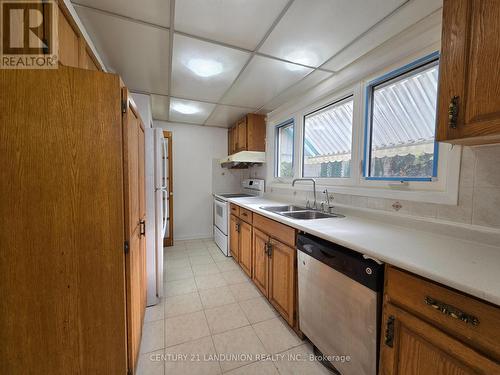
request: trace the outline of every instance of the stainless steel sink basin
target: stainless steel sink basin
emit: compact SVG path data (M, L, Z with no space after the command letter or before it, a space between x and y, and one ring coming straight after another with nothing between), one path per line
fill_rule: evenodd
M319 211L311 210L303 210L303 211L281 212L280 214L286 217L303 220L321 219L324 218L339 218L344 217L344 215L336 214L332 214L324 213Z
M301 211L308 210L304 207L292 205L284 205L282 206L264 206L260 207L261 209L275 213L279 213L295 211Z

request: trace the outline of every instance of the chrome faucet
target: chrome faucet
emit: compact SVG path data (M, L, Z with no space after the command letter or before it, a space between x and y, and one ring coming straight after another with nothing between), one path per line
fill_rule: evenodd
M330 198L329 193L327 189L326 188L323 192L323 195L324 193L326 197L326 201L327 205L325 210L324 203L323 201L322 203L322 211L325 212L330 213L330 212L333 207L333 206L330 205ZM333 200L333 197L332 198Z
M317 209L316 190L316 182L314 179L310 178L297 178L299 179L294 179L292 182L292 187L294 186L296 181L310 181L314 184L313 185L314 201L312 209Z

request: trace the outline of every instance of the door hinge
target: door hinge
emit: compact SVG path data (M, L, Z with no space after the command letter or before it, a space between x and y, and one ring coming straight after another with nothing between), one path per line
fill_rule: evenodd
M127 109L127 102L126 100L122 100L121 105L121 107L122 113L126 113Z
M127 375L133 375L133 371L130 369L127 370Z
M129 243L130 242L126 241L124 243L124 253L127 254L129 253Z

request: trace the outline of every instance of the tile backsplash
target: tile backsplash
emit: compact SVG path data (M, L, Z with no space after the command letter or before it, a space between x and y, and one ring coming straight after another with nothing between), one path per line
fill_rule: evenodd
M395 212L394 213L427 218L433 218L460 223L470 224L500 229L500 144L491 146L471 147L463 147L460 174L459 199L456 206L398 200L402 208L396 211L393 207L396 200L334 193L334 203L356 207ZM273 187L272 192L268 189L270 197L287 200L303 204L308 199L312 198L311 193ZM262 175L262 171L253 171L252 176L258 173Z

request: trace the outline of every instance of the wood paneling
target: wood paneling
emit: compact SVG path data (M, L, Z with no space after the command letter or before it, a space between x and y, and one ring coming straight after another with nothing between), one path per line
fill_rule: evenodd
M268 272L269 268L268 263L268 257L266 251L266 247L269 240L268 236L259 230L254 227L253 230L253 246L252 250L253 260L253 266L252 279L254 283L267 298L268 295Z
M386 274L386 292L388 301L420 316L439 326L443 330L471 346L476 347L495 358L500 358L500 346L498 340L500 336L500 308L475 299L392 267L387 267ZM479 318L480 323L476 326L454 318L439 311L425 303L426 296Z
M271 239L271 244L269 268L269 291L268 296L269 300L280 313L287 322L292 326L294 325L295 289L294 290L296 272L295 268L296 258L296 250L277 241Z
M240 220L239 231L239 263L242 268L245 272L251 279L252 275L252 225Z
M239 220L235 215L231 214L230 217L230 252L233 258L237 261L239 261L239 230L238 228L239 224Z
M438 119L437 140L463 144L479 144L500 142L500 76L498 72L498 66L500 59L500 25L498 21L500 17L500 3L496 0L445 0L443 6L443 23L442 46L440 64L438 104ZM456 128L451 127L449 121L449 104L454 96L458 96L458 114Z
M3 343L0 347L1 374L125 374L127 370L125 315L122 146L119 79L116 75L61 67L56 70L0 70L0 92L5 93L0 101L0 167L2 171L0 182L0 333Z
M389 303L384 306L381 348L381 356L380 375L421 375L425 374L448 375L483 374L500 374L500 368L498 364L458 341L452 338L433 326L405 311ZM384 331L390 316L393 321L394 326L392 347L386 343Z
M79 37L66 17L64 12L60 11L58 14L58 27L59 49L59 62L66 66L79 67L80 46Z
M295 237L296 232L294 228L288 226L275 221L255 213L253 213L253 225L264 232L270 234L274 238L290 246L295 246L296 235Z

